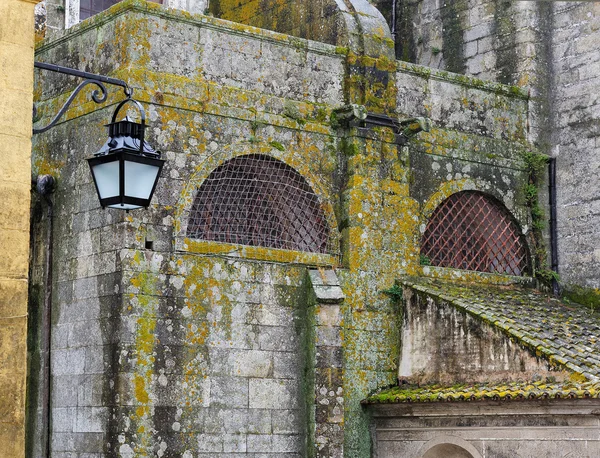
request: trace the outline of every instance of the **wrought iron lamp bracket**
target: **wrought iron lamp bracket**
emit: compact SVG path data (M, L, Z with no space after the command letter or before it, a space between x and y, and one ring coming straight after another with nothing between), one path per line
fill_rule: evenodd
M46 126L39 128L33 128L33 134L37 134L45 132L55 126L64 115L79 93L85 86L92 84L98 86L92 93L91 97L96 104L100 104L106 101L107 97L107 92L105 84L119 86L123 88L126 100L122 102L119 108L126 102L132 100L133 90L126 82L118 79L95 74L74 69L57 65L39 62L35 62L34 66L39 69L73 76L86 79L78 85L54 118ZM34 103L33 110L33 117L36 118L37 114L37 108Z

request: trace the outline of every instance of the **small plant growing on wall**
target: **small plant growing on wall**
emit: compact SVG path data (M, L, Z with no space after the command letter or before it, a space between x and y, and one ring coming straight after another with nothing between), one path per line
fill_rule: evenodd
M402 300L403 296L403 292L402 287L396 284L393 285L393 286L387 289L382 291L383 293L387 295L391 298L393 302L398 303Z
M539 202L539 187L543 181L546 168L549 158L545 155L530 151L523 153L522 158L528 174L528 181L525 186L524 190L525 202L530 211L532 223L533 247L533 254L534 274L544 285L549 286L555 281L559 281L559 275L549 268L547 259L548 257L547 249L543 235L543 231L546 226L546 218L545 213Z

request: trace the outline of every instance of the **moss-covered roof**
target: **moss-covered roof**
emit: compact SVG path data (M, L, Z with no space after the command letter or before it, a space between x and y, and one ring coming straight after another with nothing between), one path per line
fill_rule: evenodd
M556 383L539 381L537 382L520 382L501 384L493 384L457 385L450 387L438 385L423 386L411 385L401 385L381 391L362 401L363 404L376 404L426 402L459 401L512 400L575 398L600 398L600 383L594 382L572 383Z
M502 287L482 285L463 284L422 277L416 278L404 278L401 283L415 290L443 300L500 330L540 357L544 358L558 369L565 369L573 374L573 379L582 382L600 382L600 314L578 304L562 301L536 290L513 286Z
M400 283L417 291L442 300L500 330L522 345L560 369L565 369L572 374L571 381L563 382L549 381L470 384L461 384L452 386L436 385L421 386L405 384L380 391L363 400L363 404L410 403L453 401L516 400L571 398L600 398L600 314L587 307L555 298L536 290L517 286L497 286L454 283L444 280L422 277L403 278Z

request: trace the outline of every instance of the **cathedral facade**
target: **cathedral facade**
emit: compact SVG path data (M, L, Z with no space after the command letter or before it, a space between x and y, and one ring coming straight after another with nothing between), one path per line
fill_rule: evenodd
M53 175L57 187L50 198L32 197L27 428L27 456L128 457L405 457L598 456L600 449L597 415L600 392L598 289L600 285L596 224L596 74L599 10L593 3L384 1L143 1L47 0L39 9L36 60L125 80L147 114L146 139L166 161L150 207L129 212L101 207L86 161L106 143L106 125L124 94L110 89L107 101L98 105L82 93L55 128L33 136L33 176ZM80 81L56 74L36 72L37 127L49 123Z

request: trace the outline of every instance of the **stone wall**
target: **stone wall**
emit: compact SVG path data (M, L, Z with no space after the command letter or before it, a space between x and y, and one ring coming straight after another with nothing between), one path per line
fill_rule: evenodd
M435 383L450 386L457 383L468 383L472 384L516 381L551 377L555 379L565 378L565 374L557 370L553 370L549 363L535 356L495 328L441 300L404 287L404 321L401 334L402 348L399 365L399 380L419 385Z
M397 0L373 2L395 32L395 56L404 61L526 88L530 91L525 138L544 153L558 158L558 242L560 270L565 285L578 284L592 288L599 288L595 267L598 261L595 251L597 235L592 229L594 197L575 185L588 182L586 189L593 189L595 163L587 159L595 147L593 125L595 101L592 96L595 86L594 67L586 64L596 62L595 53L597 10L593 4L564 5L554 2L510 2L502 0L465 0L441 3L435 0ZM335 44L350 51L381 57L381 49L394 52L385 42L390 38L386 31L377 31L379 13L363 1L356 0L351 7L343 7L334 2L246 2L241 6L236 2L180 2L172 0L164 5L195 13L207 10L217 17L302 37ZM354 102L372 106L372 111L389 111L390 107L379 107L377 101L389 99L391 87L387 98L377 94L363 94L364 61L347 80L357 91L347 91ZM61 2L48 0L43 15L40 11L41 28L55 31L78 22L69 20ZM372 38L363 44L356 34L356 27L368 30ZM540 195L543 202L548 199L544 189ZM480 113L487 117L484 106ZM396 20L392 25L393 8ZM67 9L76 3L71 1Z
M569 289L574 283L597 290L597 235L594 229L594 188L596 163L592 161L596 135L594 125L596 101L593 95L597 84L595 75L598 9L594 3L564 4L560 2L519 2L466 0L458 2L439 2L432 0L402 0L396 2L396 23L392 24L392 2L381 1L376 3L395 30L396 56L405 61L475 76L483 79L529 88L530 95L527 139L545 153L557 159L559 269L564 285ZM548 198L543 191L540 197L544 203Z
M269 154L299 169L322 200L335 239L334 191L339 185L335 137L324 126L332 105L342 105L340 70L343 57L324 45L294 42L277 34L223 26L222 22L191 21L184 15L167 18L140 10L100 26L89 24L39 50L40 59L77 67L81 65L78 53L64 53L91 41L100 43L91 71L119 75L122 70L146 105L152 127L148 141L162 150L167 162L163 175L151 213L129 215L99 208L84 158L99 148L111 107L96 111L84 101L70 112L76 118L35 139L42 153L33 160L35 169L56 175L61 184L56 194L52 366L52 449L54 454L83 453L113 456L214 456L218 455L307 456L308 413L307 391L326 376L312 377L312 387L304 374L316 365L308 360L308 264L336 265L339 253L316 255L257 248L239 257L238 248L212 242L199 242L186 238L187 219L196 189L216 166L243 153ZM49 114L72 83L55 75L38 75L49 89L39 109ZM42 436L41 419L31 416L32 441ZM166 42L173 43L169 57L160 54ZM334 398L343 396L341 381L334 389ZM336 446L344 432L338 428ZM123 97L113 91L111 101ZM43 274L34 278L40 287ZM83 121L75 114L87 112ZM131 73L128 64L140 70Z
M2 96L0 107L0 138L3 163L0 172L2 183L0 194L3 202L0 214L0 244L4 248L0 267L0 449L6 458L24 457L25 387L27 367L27 294L29 259L29 205L31 185L31 119L33 95L33 52L34 0L7 0L0 3L0 92Z
M493 80L508 84L528 84L536 63L535 58L540 50L539 12L543 7L525 2L466 0L451 2L440 2L433 0L400 0L395 2L396 55L399 59L459 73L465 73L487 80ZM392 23L392 1L378 1L375 5L385 12L386 19Z
M335 44L346 42L347 32L345 21L340 16L339 8L334 0L300 2L293 0L264 2L254 0L241 3L236 1L216 0L210 2L209 12L216 17L280 32L299 37L309 38L317 41Z
M388 57L388 41L368 34L369 55L357 54L358 50L309 41L204 16L170 10L142 1L127 1L39 45L39 59L126 79L148 113L148 139L167 159L151 208L128 213L100 209L85 159L100 148L106 136L103 127L122 94L114 90L101 108L80 96L62 124L36 139L34 169L57 176L53 317L53 448L55 452L123 456L243 455L367 457L371 452L369 417L359 404L371 391L396 381L400 342L400 309L385 293L400 273L418 274L420 226L444 197L462 189L479 189L502 197L526 230L528 218L519 184L527 178L518 155L524 144L527 96L503 86L396 62ZM191 239L186 230L196 191L217 166L246 153L266 155L286 163L303 176L317 196L330 229L329 252L308 253ZM366 110L403 119L426 115L435 121L430 133L408 140L390 127L375 127L354 117L349 124L339 120L340 109L348 102L365 104ZM75 83L59 76L44 74L36 83L43 123L57 110ZM421 163L431 156L454 156L462 171L447 178L432 165L421 170ZM506 181L496 187L487 174L501 171ZM321 290L326 286L336 290L335 302ZM482 166L463 170L469 161ZM495 113L482 121L481 111ZM378 32L386 37L385 23Z
M553 141L553 153L557 161L558 225L558 244L561 275L564 281L594 288L600 288L599 271L600 253L597 248L600 241L597 227L597 170L600 165L596 158L599 146L597 123L600 105L596 96L600 83L598 72L600 58L595 45L599 38L600 10L597 4L569 4L555 3L554 7L552 43L553 47L553 79L555 88L552 108L554 124Z
M470 189L490 193L503 202L518 220L526 234L531 224L528 210L524 206L523 192L525 184L523 155L531 146L527 143L526 130L530 117L529 99L525 91L454 74L416 65L398 62L399 70L397 77L397 110L409 116L424 116L432 120L431 131L420 134L407 149L411 168L410 188L411 196L424 206L427 218L427 209L433 210L444 198L457 191Z

